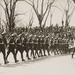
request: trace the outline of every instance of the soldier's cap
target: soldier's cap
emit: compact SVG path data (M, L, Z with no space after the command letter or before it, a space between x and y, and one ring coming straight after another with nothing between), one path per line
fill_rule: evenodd
M30 34L29 37L32 37L32 34Z
M6 32L3 32L2 35L6 34Z
M49 38L49 36L44 37L47 38Z
M42 36L37 36L40 38Z
M17 35L20 37L21 37L21 34Z
M35 34L34 37L37 37Z
M11 34L11 37L14 37L15 35L16 34Z

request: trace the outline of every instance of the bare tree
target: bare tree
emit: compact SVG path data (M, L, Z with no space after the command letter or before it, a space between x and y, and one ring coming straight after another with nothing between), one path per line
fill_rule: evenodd
M32 10L29 17L29 19L28 28L30 32L32 30L33 20L33 15Z
M64 11L63 11L65 13L63 14L63 18L62 19L64 18L64 14L65 14L66 20L65 20L65 25L66 27L69 26L69 24L72 18L73 13L75 9L75 7L73 8L73 6L72 6L72 2L70 0L67 0L67 2L65 6L65 8L62 5L61 6L63 8ZM62 20L62 23L63 23L63 20ZM68 7L66 8L66 7ZM73 8L73 9L72 9Z
M11 33L12 29L14 29L15 25L15 21L17 16L20 15L25 15L23 14L17 14L15 13L16 5L18 1L22 1L20 0L3 0L3 5L1 2L0 5L3 9L5 13L6 23L3 19L3 22L7 25L5 26L9 28L8 29Z
M40 28L42 30L45 26L51 8L53 4L55 2L55 0L22 0L25 1L27 3L32 6L33 9L33 8L36 15L37 17L39 22ZM43 22L44 19L46 20ZM41 10L39 11L39 9ZM40 4L39 4L40 1ZM40 5L41 4L41 5Z
M51 11L50 12L50 27L52 24L52 19L54 11L55 10Z

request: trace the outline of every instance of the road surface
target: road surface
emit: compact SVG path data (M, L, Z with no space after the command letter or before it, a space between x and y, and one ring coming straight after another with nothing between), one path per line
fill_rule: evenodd
M75 75L75 59L73 59L72 60L71 55L60 55L52 56L44 57L39 59L27 61L27 59L25 62L21 62L21 60L19 58L20 57L18 54L18 59L20 60L17 64L14 63L13 56L10 54L9 58L8 58L10 62L10 63L6 65L2 64L0 67L0 75ZM0 53L0 63L3 63L2 55Z

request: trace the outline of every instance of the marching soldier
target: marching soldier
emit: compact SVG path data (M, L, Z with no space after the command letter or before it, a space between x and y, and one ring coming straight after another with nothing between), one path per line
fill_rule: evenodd
M15 51L16 47L14 38L14 34L12 34L9 42L9 46L6 58L6 61L10 53L12 53L14 57L15 63L19 62L18 61L16 57L16 52Z
M23 45L23 51L24 49L26 53L26 57L28 58L29 61L30 57L29 59L29 54L28 43L27 35L25 35L22 45Z
M54 39L54 43L55 51L56 52L55 55L56 53L59 54L59 46L58 41L58 37Z
M50 41L51 47L50 45L51 52L53 52L56 56L55 49L54 40L53 36Z
M0 37L0 52L2 52L4 60L4 64L5 64L9 63L6 61L6 55L4 42L1 36Z
M62 45L63 53L65 53L66 47L66 39L64 37L62 40Z
M37 54L39 58L38 49L38 40L36 35L34 35L34 40L33 38L34 45L33 49L35 50L35 56Z
M62 54L62 49L63 51L62 46L62 38L60 36L58 39L59 48L58 48L61 54Z
M42 55L41 44L41 36L39 36L38 39L38 48L40 55L38 56L44 56Z
M69 46L69 39L67 37L66 42L66 49L67 51L66 52L70 53Z
M70 41L71 47L69 48L73 50L72 57L73 58L75 51L75 40L72 36L71 39L71 43Z
M19 50L20 54L21 52L21 57L22 61L25 61L23 57L23 52L22 41L21 37L20 35L16 42L16 56Z
M49 38L50 37L46 36L45 41L45 47L44 54L46 57L45 50L47 50L48 55L50 55L49 51L50 53L49 48Z
M33 55L34 60L35 58L33 47L33 40L32 35L29 36L28 45L28 49L31 50L31 57Z
M41 47L41 52L43 49L44 55L45 56L46 56L45 51L45 47L44 49L45 45L44 40L44 36L45 35L41 36L41 41L40 39L41 43L40 41Z
M64 53L67 53L68 51L68 47L69 47L68 43L68 39L65 39L64 48Z

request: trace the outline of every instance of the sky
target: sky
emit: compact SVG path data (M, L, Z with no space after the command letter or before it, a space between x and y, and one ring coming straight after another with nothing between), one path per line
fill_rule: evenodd
M17 3L16 8L16 13L25 13L25 15L20 15L15 19L19 21L16 26L20 26L24 27L27 26L31 17L29 17L33 15L31 14L32 12L34 17L33 18L33 27L38 26L39 26L38 20L35 13L32 8L31 6L26 3L22 1L21 1ZM51 13L53 13L52 22L53 25L59 24L57 25L61 26L62 17L63 15L63 11L62 11L55 7L52 7ZM65 9L66 0L57 0L57 3L56 1L54 5L58 6L59 8L63 10L61 6L62 5ZM72 16L71 23L70 21L70 26L74 26L75 24L75 10ZM3 10L4 9L0 8L1 12L0 10L1 17L0 15L1 19L5 19ZM46 26L50 26L50 15L49 15L46 25ZM74 7L75 7L75 4L72 2L71 6ZM64 19L65 21L65 17L64 15ZM46 1L47 0L45 0L45 1ZM40 4L40 3L39 2L39 4ZM61 5L60 6L60 4L61 4ZM40 9L39 8L39 10L40 10Z

